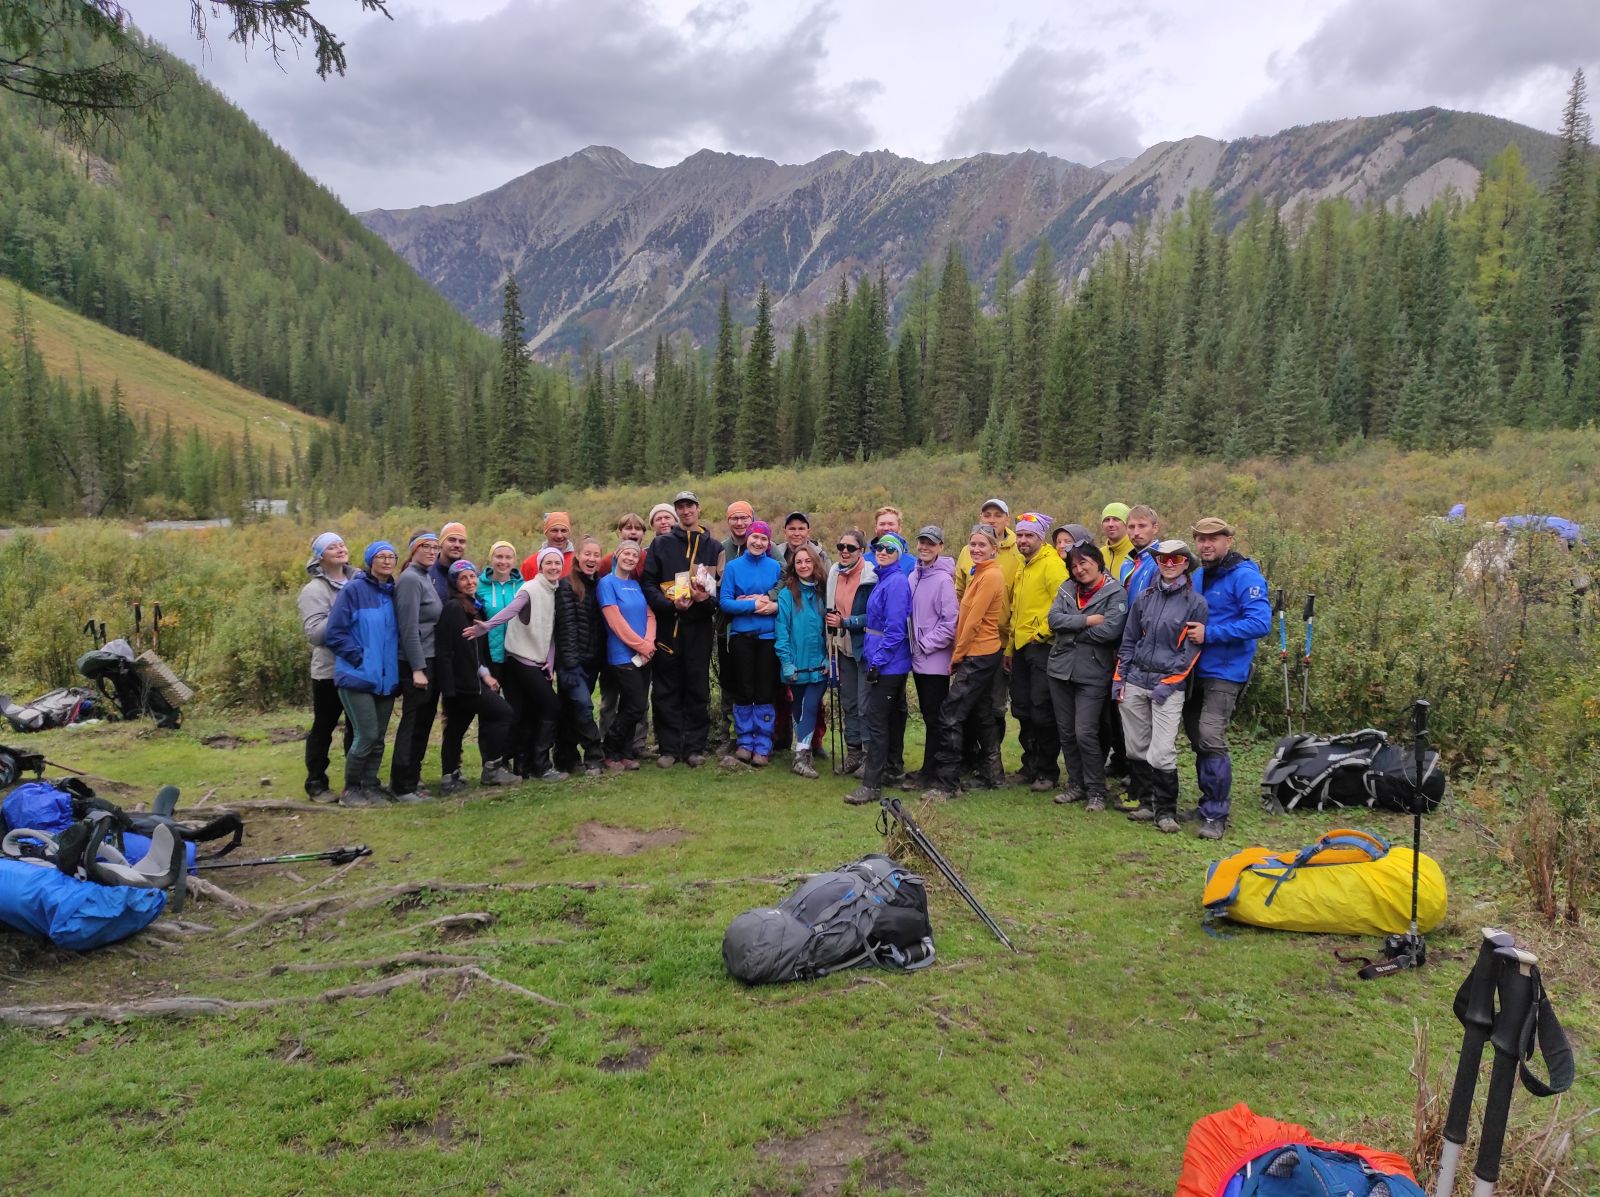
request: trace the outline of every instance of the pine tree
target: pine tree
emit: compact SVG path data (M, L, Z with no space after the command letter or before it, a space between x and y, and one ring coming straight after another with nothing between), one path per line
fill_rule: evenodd
M1440 446L1451 450L1484 446L1492 439L1491 412L1488 390L1492 372L1479 333L1479 319L1471 300L1464 294L1458 298L1442 331L1440 347L1436 360Z
M744 363L743 401L738 410L738 464L744 468L757 468L777 464L779 446L777 389L773 365L774 343L768 286L763 278L758 292L756 324Z
M1562 118L1560 134L1561 146L1549 195L1547 224L1553 257L1549 296L1550 308L1558 329L1559 347L1565 366L1576 362L1590 304L1592 253L1589 204L1592 200L1590 149L1591 120L1586 109L1587 91L1584 73L1580 67L1574 72Z
M1437 396L1426 354L1419 348L1414 353L1411 367L1406 376L1392 414L1390 433L1396 444L1403 449L1414 450L1433 447L1438 441Z
M719 327L711 396L711 408L715 421L708 431L711 440L707 448L709 457L713 455L717 469L725 469L734 464L739 411L742 399L739 372L739 347L740 333L731 319L728 290L724 284L719 309ZM707 473L716 472L708 466Z
M520 305L520 291L514 278L508 272L503 289L503 306L500 324L500 352L492 391L489 464L493 490L497 493L520 486L526 486L535 470L530 367L525 341L524 320Z
M1325 427L1305 336L1297 325L1290 330L1279 353L1268 400L1272 415L1272 451L1280 460L1312 452L1322 444Z
M937 329L931 352L928 394L931 439L936 443L948 445L963 440L971 432L977 379L977 347L971 286L959 244L952 241L947 250L937 298Z
M1021 327L1017 355L1016 411L1021 460L1040 461L1044 454L1045 390L1051 367L1051 354L1055 320L1055 282L1049 243L1041 238L1028 274L1023 297Z
M1600 420L1600 336L1592 326L1585 334L1580 353L1569 387L1569 403L1572 426L1591 426Z
M587 371L576 456L568 475L584 485L598 488L606 485L609 480L609 441L606 431L606 387L601 359L596 352Z

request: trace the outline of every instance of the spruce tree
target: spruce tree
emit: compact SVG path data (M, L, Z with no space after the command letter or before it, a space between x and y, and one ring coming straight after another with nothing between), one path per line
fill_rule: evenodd
M1572 425L1577 426L1593 426L1600 418L1600 336L1592 326L1585 334L1579 356L1569 387L1569 403Z
M714 456L716 469L708 468L707 473L729 468L736 462L736 440L741 399L741 383L739 375L739 347L740 333L731 318L728 290L725 284L721 293L718 336L711 393L711 405L714 421L709 429L710 443L707 447L708 456Z
M1400 449L1414 450L1434 447L1439 436L1437 402L1437 394L1426 355L1420 348L1414 351L1411 368L1407 373L1392 414L1390 434Z
M508 272L503 289L503 301L500 325L500 352L492 391L489 466L495 494L518 486L526 487L535 469L532 417L531 372L525 341L525 326L520 304L520 291L514 278Z
M1492 438L1488 362L1479 333L1479 318L1471 300L1464 294L1458 298L1442 331L1439 353L1436 358L1440 446L1451 450L1485 446Z
M1563 364L1568 366L1576 361L1590 305L1592 258L1590 211L1592 188L1590 144L1591 121L1587 109L1587 89L1583 69L1574 72L1562 118L1560 134L1561 146L1549 195L1547 222L1554 264L1549 283L1550 310L1556 322Z
M774 339L771 319L769 290L763 278L758 293L756 322L744 364L743 401L738 410L737 430L738 464L743 468L757 468L776 464L779 450L777 389L774 371Z
M584 485L598 488L606 485L609 480L609 442L606 432L606 407L604 370L597 352L588 366L576 456L567 475Z
M948 445L966 437L971 431L977 379L977 347L971 286L959 244L952 241L947 249L937 300L937 328L932 348L929 373L928 402L931 438L935 443Z

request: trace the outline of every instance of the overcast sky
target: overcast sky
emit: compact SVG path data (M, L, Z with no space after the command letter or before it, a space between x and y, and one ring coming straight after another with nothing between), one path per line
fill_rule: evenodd
M1493 113L1543 129L1556 128L1572 71L1581 65L1600 96L1600 3L1595 0L1173 0L656 0L390 0L391 20L360 15L354 0L314 0L313 10L347 42L349 74L319 82L308 53L276 65L259 47L247 56L215 28L204 50L186 27L189 5L171 0L125 0L137 23L190 61L353 209L406 207L465 199L592 143L614 146L638 161L667 166L704 147L801 163L833 149L885 149L922 160L1034 147L1088 165L1197 133L1229 139L1311 121L1433 105Z

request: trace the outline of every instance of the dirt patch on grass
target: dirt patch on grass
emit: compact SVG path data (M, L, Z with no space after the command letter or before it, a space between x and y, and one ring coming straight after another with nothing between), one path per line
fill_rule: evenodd
M419 1143L434 1142L443 1150L452 1150L457 1144L454 1120L441 1113L428 1120L409 1120L392 1123L389 1134L385 1137L384 1145L391 1148L413 1146Z
M268 1053L272 1058L283 1063L313 1063L316 1059L300 1038L289 1035L282 1035L274 1049Z
M897 1152L880 1150L865 1129L866 1119L854 1109L797 1138L776 1138L757 1145L757 1155L776 1162L784 1177L776 1188L755 1188L751 1197L771 1197L798 1192L803 1197L835 1197L857 1178L851 1191L868 1194L897 1189L909 1192L922 1192L921 1185L904 1173L905 1158Z
M645 1070L656 1053L654 1049L638 1044L624 1053L606 1056L597 1062L596 1066L599 1071L607 1073L640 1072Z
M232 750L241 747L245 741L237 737L225 734L217 734L202 739L201 743L208 748L223 750Z
M575 830L575 841L581 852L619 856L632 856L651 849L681 842L689 837L684 831L668 828L646 831L615 827L595 822L586 822Z
M268 742L273 745L278 745L303 741L307 734L306 729L290 727L270 728L267 733Z

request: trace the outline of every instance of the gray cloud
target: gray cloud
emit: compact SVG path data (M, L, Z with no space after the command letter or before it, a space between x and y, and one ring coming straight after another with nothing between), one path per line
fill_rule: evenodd
M830 85L824 81L825 33L834 16L825 4L804 11L793 26L761 41L737 40L742 6L727 2L701 5L682 28L664 22L646 0L516 0L477 19L429 20L406 16L352 27L347 40L348 76L319 83L303 62L281 71L215 48L206 72L309 170L355 208L446 202L469 197L592 142L613 145L639 160L674 161L702 146L804 161L835 148L862 149L875 135L861 109L879 87L872 79Z
M1549 0L1519 5L1497 0L1345 0L1300 47L1267 60L1275 86L1244 109L1235 125L1240 133L1263 132L1294 123L1434 104L1490 111L1549 128L1558 119L1566 81L1575 67L1600 64L1600 7L1591 0Z
M1141 147L1139 121L1109 93L1110 89L1100 76L1105 63L1100 53L1034 44L1023 49L983 93L960 109L943 141L944 152L953 155L1034 148L1089 165L1118 156L1138 153Z

